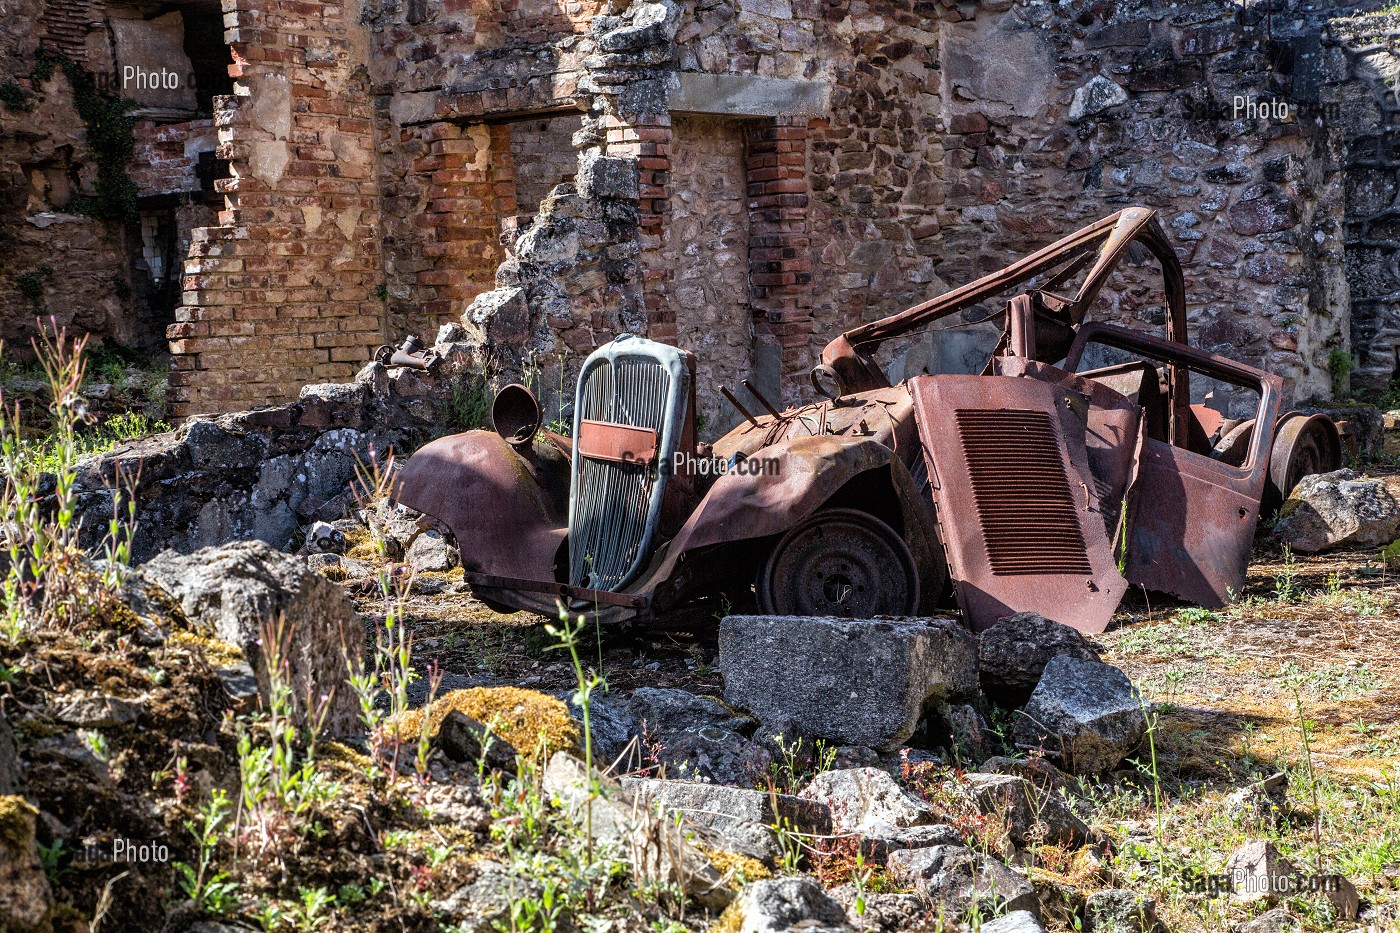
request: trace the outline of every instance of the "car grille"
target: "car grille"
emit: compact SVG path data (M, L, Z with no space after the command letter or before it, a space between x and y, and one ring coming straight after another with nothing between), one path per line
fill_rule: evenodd
M589 456L580 443L580 425L585 421L650 429L658 436L657 462L663 466L668 463L678 438L688 376L680 350L635 337L623 337L590 355L581 372L575 414L573 474L569 535L570 583L613 592L631 580L649 557L659 519L661 500L667 476L664 470Z

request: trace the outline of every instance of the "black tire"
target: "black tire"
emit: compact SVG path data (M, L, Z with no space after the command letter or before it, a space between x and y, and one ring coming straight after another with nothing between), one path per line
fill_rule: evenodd
M914 615L918 612L921 594L918 568L908 546L892 528L870 514L855 509L833 508L820 510L790 529L773 547L759 575L756 588L761 613L772 615L802 615L859 618Z

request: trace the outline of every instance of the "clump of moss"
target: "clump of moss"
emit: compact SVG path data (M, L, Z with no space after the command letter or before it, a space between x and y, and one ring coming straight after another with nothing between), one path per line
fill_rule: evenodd
M236 665L246 660L242 651L235 645L215 638L203 636L192 632L180 631L169 635L169 641L174 644L200 652L211 664L221 667L228 667Z
M762 862L747 856L725 850L713 849L702 845L698 848L727 882L729 887L736 892L742 889L747 883L772 877L772 872Z
M542 749L546 757L556 751L579 752L580 735L563 702L554 697L532 690L506 686L502 687L481 687L452 691L435 700L428 709L430 737L435 738L442 722L453 709L491 726L496 735L522 753ZM400 736L417 736L422 728L424 711L420 709L406 712L397 726Z
M347 547L346 554L348 558L373 562L378 562L381 558L381 553L368 528L360 526L343 532Z
M709 925L706 933L739 933L743 926L744 915L740 906L740 902L736 897L725 909L718 918Z
M35 823L38 813L36 809L21 797L13 795L0 796L0 843L9 848L12 852L21 853L27 850L33 843Z

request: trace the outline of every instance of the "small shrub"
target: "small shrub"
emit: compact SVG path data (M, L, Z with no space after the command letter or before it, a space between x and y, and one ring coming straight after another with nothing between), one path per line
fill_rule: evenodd
M15 80L7 80L0 83L0 104L10 111L22 111L28 109L26 98L22 89Z

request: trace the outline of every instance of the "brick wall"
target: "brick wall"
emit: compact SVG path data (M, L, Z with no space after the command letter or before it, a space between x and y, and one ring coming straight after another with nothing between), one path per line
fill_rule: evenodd
M387 126L381 131L397 138L397 146L388 146L378 172L383 196L384 270L388 299L389 325L395 340L408 333L431 338L440 324L459 319L464 308L476 295L494 286L496 268L506 255L501 240L501 220L515 215L515 200L508 126L438 122L398 128Z
M106 48L106 30L103 24L107 16L105 0L46 0L39 21L43 47L61 53L69 59L98 73L110 70L111 64L110 54Z
M808 225L810 186L808 159L809 132L806 118L783 118L750 124L746 133L745 165L751 236L748 263L754 308L757 313L756 340L778 349L780 392L785 401L794 402L800 398L806 372L812 367L811 349L817 334L813 316L811 242Z
M201 153L212 153L217 144L217 133L212 119L200 119L181 123L158 125L150 121L139 121L133 128L134 153L129 172L142 196L170 193L200 191L201 185L197 170Z
M221 158L229 159L232 177L216 185L228 201L217 226L196 230L185 269L184 300L169 331L172 362L170 398L176 414L244 408L295 397L303 384L349 379L384 338L384 306L376 293L382 280L372 103L361 62L364 48L356 10L331 0L300 0L270 5L249 0L229 0L225 20L234 61L235 95L216 99Z
M581 126L581 115L570 114L540 119L523 120L509 124L510 153L514 170L516 215L522 221L527 221L537 210L540 203L557 184L574 181L576 173L576 154L572 139Z

